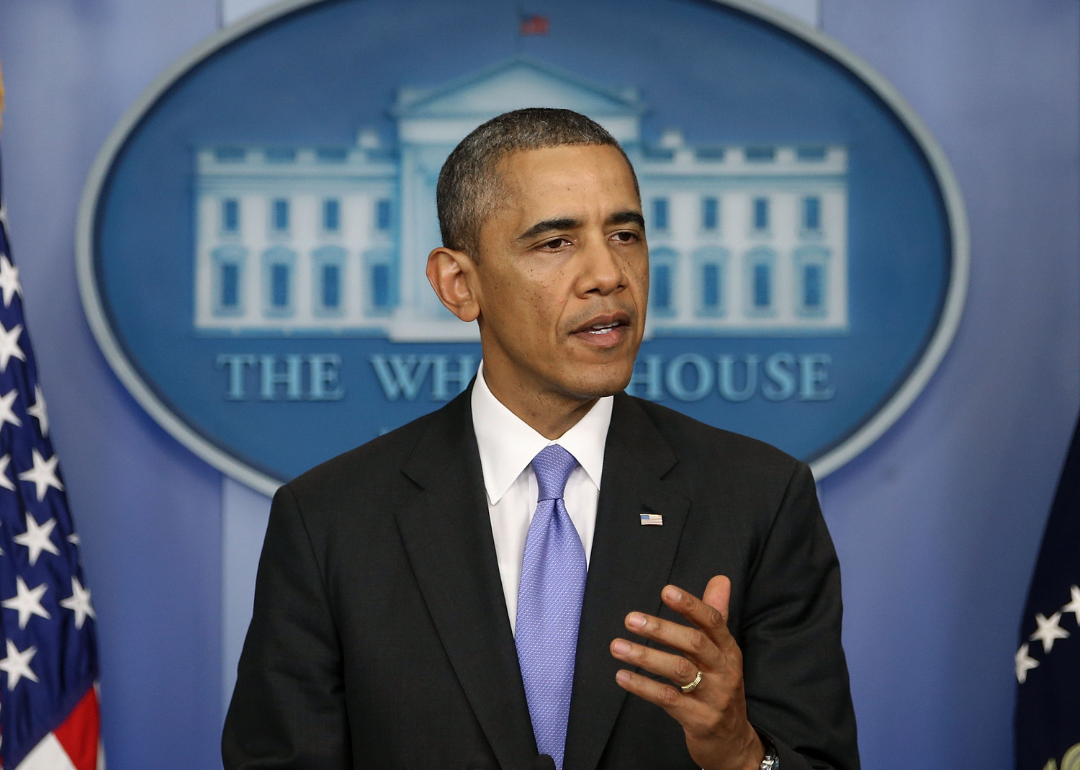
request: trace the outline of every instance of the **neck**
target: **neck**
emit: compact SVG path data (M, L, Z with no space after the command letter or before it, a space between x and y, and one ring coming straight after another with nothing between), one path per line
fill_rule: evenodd
M484 380L493 395L516 416L548 440L556 440L577 424L599 399L579 397L552 391L543 391L519 382L515 378L503 376L497 367L491 369L485 361Z

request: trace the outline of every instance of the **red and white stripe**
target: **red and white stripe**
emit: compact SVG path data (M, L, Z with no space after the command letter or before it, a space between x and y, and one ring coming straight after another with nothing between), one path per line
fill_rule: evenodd
M105 770L104 752L100 739L100 719L97 686L88 691L60 726L51 732L25 757L15 770Z

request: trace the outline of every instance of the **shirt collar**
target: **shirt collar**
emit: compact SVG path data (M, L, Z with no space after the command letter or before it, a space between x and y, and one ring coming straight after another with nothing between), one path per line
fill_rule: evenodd
M548 440L512 412L492 394L486 383L481 362L471 394L472 419L477 440L488 501L490 505L496 504L537 454L549 444L558 444L573 455L599 491L602 475L605 445L613 407L613 396L600 398L580 421L557 440Z

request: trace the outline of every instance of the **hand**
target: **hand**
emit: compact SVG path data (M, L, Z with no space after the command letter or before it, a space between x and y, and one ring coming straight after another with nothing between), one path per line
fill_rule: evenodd
M716 576L709 581L702 600L672 585L666 586L661 593L663 603L697 627L692 628L638 612L630 613L624 622L630 631L681 653L674 654L620 639L611 642L611 654L619 660L669 679L675 686L625 670L617 672L616 681L623 689L661 707L683 726L688 749L695 762L705 770L757 770L765 754L761 740L747 719L743 680L741 651L726 627L732 582L726 576ZM694 681L699 670L703 676L698 688L686 695L678 688Z

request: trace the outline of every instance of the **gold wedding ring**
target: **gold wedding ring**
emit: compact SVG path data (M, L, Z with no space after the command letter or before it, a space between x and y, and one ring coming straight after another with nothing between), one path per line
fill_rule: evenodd
M703 676L703 672L699 669L696 676L692 683L680 686L680 690L685 694L688 694L694 691L701 683Z

